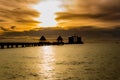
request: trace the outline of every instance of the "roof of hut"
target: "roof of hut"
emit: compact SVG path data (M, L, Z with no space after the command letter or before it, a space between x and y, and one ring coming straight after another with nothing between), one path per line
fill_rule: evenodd
M46 41L46 38L43 36L41 36L40 40L42 41Z
M62 40L64 39L60 36L56 39L58 40Z

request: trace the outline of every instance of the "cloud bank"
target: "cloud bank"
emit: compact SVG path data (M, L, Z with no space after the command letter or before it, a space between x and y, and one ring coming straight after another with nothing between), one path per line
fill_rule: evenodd
M38 0L0 0L0 24L1 26L9 28L9 27L14 26L18 26L19 29L24 28L22 29L26 28L30 28L27 26L35 25L39 23L39 22L34 19L34 18L38 17L40 13L39 13L30 7L30 6L34 4L34 5L38 2L40 1Z
M108 26L112 25L112 26L120 24L119 22L120 20L120 4L119 6L120 0L98 0L100 1L94 0L63 0L64 4L62 5L66 8L66 12L61 12L55 13L59 16L56 18L57 22L58 20L60 24L62 23L63 25L63 23L69 26L67 23L72 23L71 26L73 23L77 23L78 25L82 25L86 23L88 24L86 25L103 26Z

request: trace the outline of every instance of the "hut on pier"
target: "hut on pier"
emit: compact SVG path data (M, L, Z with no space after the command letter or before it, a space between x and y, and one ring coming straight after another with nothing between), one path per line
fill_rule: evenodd
M40 41L41 42L46 42L46 38L43 36L41 36Z
M63 43L63 39L60 35L57 39L58 44L59 43Z

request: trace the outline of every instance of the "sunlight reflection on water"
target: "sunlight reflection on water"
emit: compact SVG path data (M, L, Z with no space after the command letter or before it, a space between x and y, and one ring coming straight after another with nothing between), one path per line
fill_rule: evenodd
M48 46L43 46L45 47L42 47L43 52L42 56L43 55L42 66L41 70L42 68L41 72L42 72L45 79L47 79L51 80L50 77L51 79L54 74L53 71L54 70L54 66L53 66L55 58L54 57L54 53L52 47Z

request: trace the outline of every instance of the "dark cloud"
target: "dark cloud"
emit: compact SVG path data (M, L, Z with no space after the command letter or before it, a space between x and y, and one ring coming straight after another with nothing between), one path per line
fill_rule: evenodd
M11 26L10 28L0 27L0 30L4 32L4 33L7 32L11 32L17 27L15 26Z
M94 20L94 24L96 24L96 21L98 21L102 23L110 22L115 23L120 21L120 4L119 6L120 0L98 0L100 1L94 0L68 0L70 1L66 0L63 0L64 4L63 6L66 8L66 12L60 12L55 15L58 15L56 19L56 20L61 21L59 20L64 21L64 19L66 23L66 20L75 20L77 21L76 22L80 23L80 22L76 20L80 20L86 19L86 22L88 18L89 19ZM118 22L117 24L119 24ZM114 23L113 25L115 25ZM89 23L89 20L88 21Z
M0 22L6 22L6 21L1 19Z
M16 22L23 23L40 23L40 22L33 20L19 20Z
M0 16L1 20L0 21L2 25L5 25L4 27L6 27L6 25L4 23L6 22L7 23L7 27L10 27L12 23L13 24L22 25L28 25L28 27L30 23L30 25L32 24L37 25L35 24L40 23L34 19L37 18L40 14L40 13L33 9L31 6L36 4L41 0L0 0Z
M81 14L67 13L55 13L60 16L55 19L58 20L64 20L62 19L67 20L71 20L69 19L73 20L86 19L94 19L104 21L111 21L115 22L116 21L120 21L120 14L115 14L117 15L113 14L114 15L110 14L103 13L97 14Z
M70 0L71 2L72 3L67 2L69 1L67 0L64 2L64 6L69 10L67 11L76 11L78 14L78 12L81 13L94 13L92 14L97 13L113 13L111 12L116 13L120 12L120 7L119 9L120 5L119 6L120 1L118 0L98 0L100 1L92 0Z
M33 10L28 9L24 9L16 10L18 9L14 10L15 9L11 10L6 10L2 9L4 10L0 10L0 16L5 17L3 18L8 19L12 21L17 22L17 20L22 19L20 20L25 20L25 19L29 20L33 20L34 17L38 17L39 13Z
M0 27L1 30L4 31L11 31L9 29L2 27Z
M15 26L11 26L11 29L15 29L17 27Z

